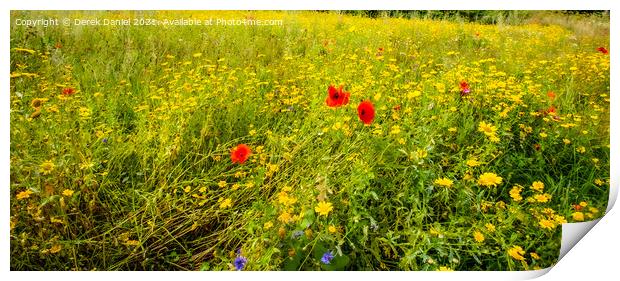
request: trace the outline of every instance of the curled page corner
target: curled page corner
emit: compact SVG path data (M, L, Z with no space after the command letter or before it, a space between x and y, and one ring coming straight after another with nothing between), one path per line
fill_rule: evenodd
M562 231L561 246L559 256L556 265L601 219L601 218L593 220L585 222L577 223L570 223L562 224ZM526 271L520 272L520 274L513 276L521 280L534 279L542 276L548 273L555 265L542 269L538 270Z
M591 229L600 221L600 218L591 221L576 223L567 223L562 225L562 233L560 253L558 261L562 259Z
M602 217L600 218L589 221L577 223L568 223L562 224L561 246L559 256L556 265L592 228L601 221ZM618 187L615 180L612 175L610 187L608 203L606 209L606 215L613 207L617 198L618 192ZM521 276L528 279L539 277L549 272L554 267L552 266L547 268L539 270L527 272L528 274Z
M600 218L589 221L577 223L568 223L562 224L562 231L561 246L560 253L558 258L558 262L590 231L590 230L602 219ZM615 188L610 188L608 204L607 203L606 213L608 213L614 205L617 197L618 191L617 187ZM613 187L614 185L610 183L610 187Z
M611 175L610 184L610 189L609 193L608 202L606 209L606 212L609 212L613 207L617 198L618 194L618 181L614 178L614 174ZM614 170L613 168L610 170Z
M537 270L523 271L519 272L519 274L513 276L516 278L512 280L529 280L537 278L542 276L548 273L553 267L552 265L551 267L549 267Z

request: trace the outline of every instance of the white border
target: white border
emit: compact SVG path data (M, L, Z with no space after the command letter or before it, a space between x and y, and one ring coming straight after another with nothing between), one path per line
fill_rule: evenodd
M537 10L611 10L612 19L611 30L618 31L618 24L614 17L618 10L614 10L613 0L514 0L493 2L482 0L469 1L461 0L406 1L332 0L307 1L299 0L254 0L250 1L236 0L212 1L190 0L166 0L120 1L23 0L4 3L0 15L1 30L4 40L0 40L0 51L4 56L3 73L0 78L1 84L2 109L0 113L0 143L2 147L0 158L4 163L0 167L0 178L5 188L9 186L9 66L8 62L9 48L9 10L189 10L370 10L375 9L394 10ZM349 277L375 279L384 277L401 279L426 278L441 280L491 280L504 279L513 280L536 277L549 271L549 269L531 272L462 272L446 273L424 272L351 272L329 273L313 272L297 273L289 272L279 273L259 272L250 274L246 273L212 272L207 273L191 272L98 272L62 273L38 272L34 273L8 272L9 266L9 189L3 188L0 194L0 204L2 208L0 222L0 248L4 252L0 256L0 273L4 280L50 279L55 280L82 280L86 278L97 280L108 280L112 278L131 279L148 277L166 279L180 278L237 279L290 279L313 280L326 277L340 279ZM615 271L619 249L616 236L620 223L619 215L611 209L617 197L619 180L618 173L612 173L611 181L610 201L607 214L594 227L575 248L571 251L542 280L562 280L579 276L587 280L594 276L604 277L618 275ZM617 128L618 112L617 82L612 79L611 130L611 171L618 171L619 154L615 152L619 146L619 136ZM610 50L612 62L611 77L618 77L618 58L617 37L612 31ZM570 229L563 230L565 237L572 235ZM579 251L586 254L577 255L572 251Z
M21 1L5 1L7 9L24 10L155 10L161 9L168 10L408 10L540 10L610 10L613 6L614 0L512 0L508 1L462 0L433 0L429 1L401 0L378 1L368 0L316 0L312 1L302 0L197 0L138 0L132 1L112 0L104 1L82 0L23 0Z

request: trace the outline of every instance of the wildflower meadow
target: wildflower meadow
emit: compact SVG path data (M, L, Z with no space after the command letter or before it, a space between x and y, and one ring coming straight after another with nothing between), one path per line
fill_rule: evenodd
M15 11L11 12L10 65L10 266L12 270L528 270L550 267L558 260L562 223L589 221L604 216L609 192L609 137L610 67L608 14L573 14L533 11L524 19L465 20L458 17L373 15L328 11ZM70 19L67 25L22 20L38 18Z

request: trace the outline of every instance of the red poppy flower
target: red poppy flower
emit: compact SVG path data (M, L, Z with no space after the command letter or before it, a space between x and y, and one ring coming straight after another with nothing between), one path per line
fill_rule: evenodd
M360 103L357 109L359 118L363 123L368 125L371 124L375 116L375 110L373 104L369 101L367 100Z
M609 52L606 48L602 47L598 47L600 48L597 48L597 51L601 52L603 54L608 54Z
M556 96L556 95L553 91L549 91L547 94L548 97L552 100L554 100Z
M396 105L392 108L396 111L399 111L401 109L401 105L399 103L398 105Z
M237 163L242 164L248 159L251 154L251 150L247 145L243 144L239 144L232 150L231 151L231 159L233 163Z
M69 96L75 94L75 89L71 88L64 88L62 91L62 95Z
M465 96L469 94L471 90L469 85L466 81L462 80L459 85L461 90L461 96Z
M545 114L554 114L556 113L556 109L555 106L551 105L545 112L547 113Z
M334 86L330 85L328 89L328 96L326 100L326 104L330 107L337 107L348 104L350 93L346 92L343 91L343 86L340 86L338 90Z
M580 211L582 208L583 207L578 204L574 204L574 205L571 206L577 211Z

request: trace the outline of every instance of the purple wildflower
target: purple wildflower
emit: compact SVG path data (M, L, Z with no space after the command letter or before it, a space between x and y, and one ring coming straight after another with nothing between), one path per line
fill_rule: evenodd
M243 269L247 263L247 258L246 258L242 256L238 256L234 261L234 265L236 269L238 271Z
M321 259L321 262L325 264L330 264L330 262L334 257L332 251L328 251L324 253Z

